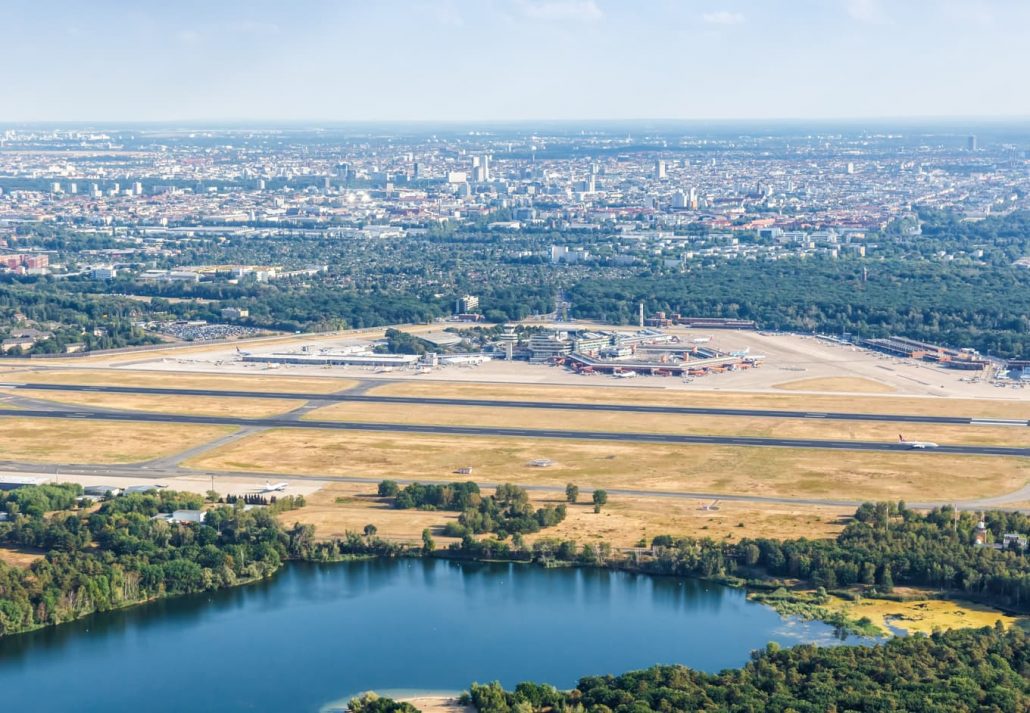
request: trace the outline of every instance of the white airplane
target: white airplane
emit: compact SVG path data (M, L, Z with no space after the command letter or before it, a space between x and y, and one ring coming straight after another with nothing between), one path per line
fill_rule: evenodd
M698 337L693 339L692 338L692 343L697 344L702 344L711 342L711 337Z
M631 370L627 371L622 371L614 372L613 376L617 378L634 378L637 376L637 372Z
M933 442L925 441L907 441L902 434L899 434L899 442L913 449L920 449L937 448L938 444Z
M288 482L270 483L266 481L266 485L257 492L262 493L267 493L272 492L283 491L287 488Z

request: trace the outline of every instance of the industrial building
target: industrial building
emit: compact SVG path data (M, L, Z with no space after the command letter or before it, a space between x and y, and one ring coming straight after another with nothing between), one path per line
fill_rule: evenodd
M396 354L340 354L274 353L265 355L246 354L241 357L244 362L273 364L287 364L311 366L354 366L374 368L392 367L397 368L411 367L419 363L421 359L418 355Z
M17 489L28 486L37 486L49 483L51 479L49 477L41 476L0 475L0 491L8 491Z
M939 363L948 368L971 370L984 370L988 363L976 351L969 349L955 349L898 336L894 335L885 338L869 338L860 340L858 345L872 350L903 358L910 358Z

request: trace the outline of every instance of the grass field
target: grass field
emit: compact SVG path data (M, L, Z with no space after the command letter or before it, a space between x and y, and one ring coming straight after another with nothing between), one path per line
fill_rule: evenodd
M889 631L887 625L906 630L909 634L916 633L930 634L937 629L943 630L956 628L992 626L999 620L1006 626L1014 625L1020 618L1007 615L1002 612L970 602L937 599L903 602L869 599L854 602L834 597L825 606L833 610L843 612L851 619L867 617L885 632Z
M32 548L4 546L0 548L0 561L12 566L19 568L27 568L34 562L42 558L45 553L41 550Z
M115 369L84 369L48 370L25 370L4 374L4 381L59 384L132 386L285 392L295 391L307 393L330 393L355 385L355 380L312 377L292 377L257 375L220 375L185 372L173 372Z
M615 547L632 547L659 534L727 539L747 537L795 538L800 537L819 538L836 536L853 512L852 508L842 508L721 502L716 510L701 510L699 501L649 497L615 496L599 515L593 512L589 492L583 492L579 503L568 507L568 516L564 522L527 538L529 542L541 537L558 537L579 542L604 541ZM331 483L307 498L307 507L280 515L286 525L298 522L315 525L317 538L339 537L348 531L359 532L369 523L376 525L379 535L391 540L419 542L423 528L430 528L436 538L441 539L440 531L447 522L457 519L457 513L444 511L394 510L375 496L375 483ZM535 507L565 503L564 494L532 492L531 498Z
M589 492L581 493L579 504L569 506L567 520L529 538L556 537L572 539L578 542L607 542L614 547L633 547L643 541L649 545L653 536L667 534L676 537L710 537L714 539L734 541L746 537L766 537L780 539L806 537L813 539L833 537L842 529L853 512L852 508L841 508L762 504L720 501L717 510L704 510L700 506L712 504L707 501L631 496L612 496L600 513L594 514ZM556 493L549 501L553 505L565 501Z
M163 413L214 416L232 416L246 418L256 418L269 417L285 413L304 404L302 400L176 396L87 392L36 390L17 390L17 395L61 403L101 407L114 409L135 410Z
M1030 445L1030 428L943 425L935 424L903 425L887 422L836 421L821 419L784 419L760 417L695 416L589 411L560 411L536 409L369 403L338 403L307 413L305 419L386 423L427 424L620 432L824 439L828 440L895 441L901 429L912 440L928 440L947 444L988 445Z
M103 421L2 418L0 422L0 460L37 463L113 464L137 462L173 454L204 443L234 431L233 427Z
M679 406L780 409L802 411L832 411L1009 418L1027 418L1030 411L1030 400L953 399L937 397L889 396L840 396L786 393L755 393L728 391L612 386L561 386L448 382L440 381L387 381L371 390L371 394L487 399L499 399L601 403L628 403Z
M559 485L574 481L584 489L595 487L850 499L952 500L982 497L1012 492L1030 479L1030 467L1024 459L943 455L930 452L881 453L827 452L822 450L649 444L588 441L549 441L528 439L273 429L213 450L187 463L191 468L307 474L339 474L374 478L459 479L452 473L459 467L472 466L474 481ZM539 457L555 461L553 466L539 469L528 464Z
M449 521L457 521L457 512L393 509L376 496L376 484L332 483L306 498L307 504L302 509L281 513L280 520L285 524L290 525L295 522L315 525L318 539L341 537L347 532L361 532L366 524L373 524L377 527L379 536L387 539L411 542L420 542L423 529L430 528L436 538L440 537L439 530Z
M772 388L795 391L815 391L867 393L893 393L895 389L886 384L862 377L825 377L794 380L776 384Z

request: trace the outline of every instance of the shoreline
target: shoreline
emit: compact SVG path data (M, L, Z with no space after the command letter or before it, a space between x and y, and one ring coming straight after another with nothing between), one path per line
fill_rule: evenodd
M459 702L460 693L450 693L426 692L427 693L396 698L397 702L409 703L423 713L475 713L475 707L463 705Z

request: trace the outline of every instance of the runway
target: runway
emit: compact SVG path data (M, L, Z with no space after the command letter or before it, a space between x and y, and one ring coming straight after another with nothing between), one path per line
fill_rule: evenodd
M768 409L741 409L625 404L539 401L400 396L384 396L371 394L246 391L176 388L73 385L42 383L0 383L0 387L4 386L18 390L89 392L123 394L300 400L333 403L345 402L417 405L460 406L637 413L648 414L693 415L888 422L915 424L945 424L949 425L1030 427L1030 420L900 414L776 410Z
M905 443L844 440L791 439L680 434L635 433L546 429L355 422L338 421L294 420L286 418L247 418L169 414L110 410L94 411L55 408L51 410L37 409L0 409L0 418L39 418L65 420L91 420L237 426L242 427L283 428L377 432L396 432L417 434L510 437L591 441L631 442L677 445L694 444L732 446L796 448L859 451L933 453L960 455L1030 457L1030 448L968 445L942 445L928 449L915 451Z

